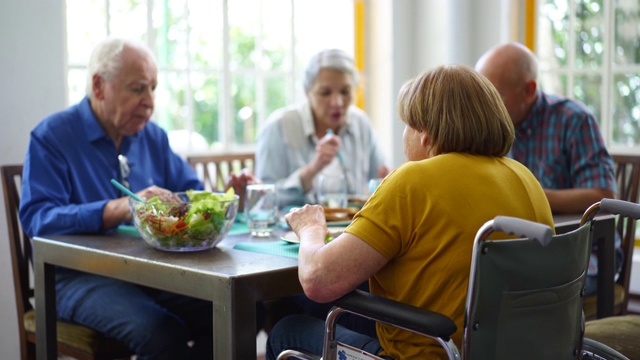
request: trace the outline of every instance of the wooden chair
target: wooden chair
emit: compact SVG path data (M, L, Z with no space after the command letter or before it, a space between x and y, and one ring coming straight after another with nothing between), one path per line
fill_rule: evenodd
M21 227L18 216L22 170L23 165L6 165L1 167L3 189L11 255L20 343L21 360L35 359L35 310L32 304L34 293L32 282L33 276L32 249L30 239ZM130 358L133 353L125 346L91 329L78 325L58 321L57 327L58 347L58 353L82 360L87 359L113 359Z
M617 231L622 241L622 246L624 257L621 270L618 278L614 286L614 315L623 315L627 313L627 309L629 298L629 288L633 253L636 227L636 221L619 219L617 226ZM636 155L612 155L615 165L615 173L618 189L618 199L638 203L639 199L640 177L640 156ZM585 297L584 305L585 317L589 320L596 319L596 295Z
M206 190L213 191L224 189L228 176L233 172L238 173L244 168L248 168L253 171L255 160L255 153L229 153L227 154L187 156L187 161L194 169L204 184Z

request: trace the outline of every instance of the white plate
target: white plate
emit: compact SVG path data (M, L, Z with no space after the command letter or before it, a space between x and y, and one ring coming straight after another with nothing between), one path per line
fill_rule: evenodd
M291 243L300 243L300 242L296 234L292 231L288 231L281 236L281 240ZM341 226L337 226L339 227L328 227L328 230L331 234L334 239L336 237L343 233L346 228L347 227Z
M281 236L281 240L283 240L290 243L298 243L300 242L296 234L292 231L288 231Z
M345 220L341 221L331 221L327 222L327 226L330 227L345 227L351 224L352 220ZM284 229L289 229L288 225L284 219L284 217L283 216L280 220L280 226Z

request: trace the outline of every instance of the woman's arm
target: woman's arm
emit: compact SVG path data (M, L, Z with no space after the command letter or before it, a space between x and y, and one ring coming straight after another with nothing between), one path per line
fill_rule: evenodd
M301 241L298 258L299 266L299 279L305 293L311 300L322 303L334 300L351 291L383 267L388 261L383 255L355 235L344 233L329 243L325 245L326 225L324 212L322 206L306 206L291 212L284 217Z

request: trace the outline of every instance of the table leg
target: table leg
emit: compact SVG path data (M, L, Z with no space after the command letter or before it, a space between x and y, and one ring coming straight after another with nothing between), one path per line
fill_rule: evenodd
M34 276L36 319L36 355L39 360L44 359L53 360L57 360L57 338L56 327L57 323L55 289L55 266L45 263L38 255L37 246L34 250Z
M224 294L220 293L216 296L219 301L213 301L213 327L214 359L248 359L255 358L256 354L256 300L254 295L246 291L246 287L233 284Z

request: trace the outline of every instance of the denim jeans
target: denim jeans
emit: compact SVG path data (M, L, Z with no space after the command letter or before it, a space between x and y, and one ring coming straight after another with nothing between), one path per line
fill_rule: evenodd
M585 282L586 290L585 295L592 295L596 293L597 289L597 276L586 275L586 280L586 284Z
M129 346L136 354L138 360L155 359L211 359L213 346L212 341L213 332L212 303L141 286L105 277L58 268L56 272L56 294L58 318L68 322L77 323L96 330ZM193 340L193 347L187 344Z
M616 246L614 254L614 262L616 278L617 279L622 269L622 265L624 254L620 245L621 240L619 235L616 231L616 238L615 242ZM585 295L592 295L596 293L597 289L597 273L593 274L588 273L586 277L586 291Z
M322 353L324 330L324 321L307 315L293 315L285 318L278 322L271 331L268 338L266 356L268 360L275 360L280 352L289 349L301 350L319 355L323 354ZM366 334L353 331L339 324L336 329L336 339L342 343L361 349L373 354L379 354L382 350L379 342L375 334L375 322L362 318L358 318L359 325L352 318L348 326L354 325L361 330L365 330Z

